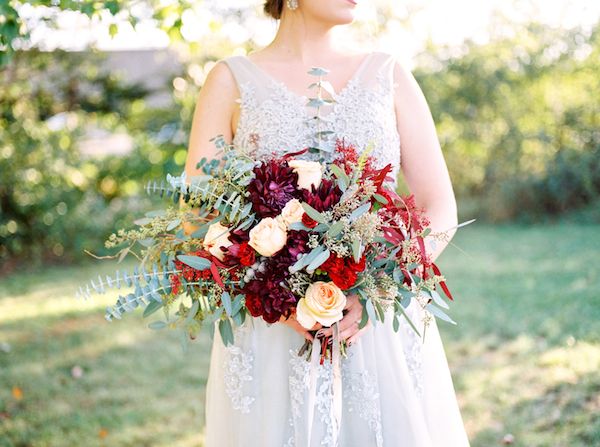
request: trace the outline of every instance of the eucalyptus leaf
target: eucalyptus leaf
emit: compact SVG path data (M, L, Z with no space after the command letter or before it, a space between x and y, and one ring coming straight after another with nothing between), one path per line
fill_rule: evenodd
M153 219L152 218L148 218L144 217L146 218L135 219L133 223L139 226L147 225L147 224L151 223Z
M143 315L144 318L146 318L154 313L158 310L163 307L163 302L153 301L148 304L144 310Z
M168 324L166 322L158 320L159 321L154 321L150 323L149 322L148 328L155 330L159 330L164 328L167 327Z
M319 67L312 67L308 72L308 74L315 76L324 76L328 74L330 72L327 69Z
M451 319L448 315L439 308L431 303L430 303L425 306L427 310L431 312L434 316L438 317L443 320L455 325L457 324L456 322Z
M317 108L324 106L326 103L323 99L317 98L310 98L309 102L308 103L308 107Z
M192 305L185 320L185 324L190 324L198 312L200 304L198 300L196 299L197 300L193 300Z
M307 227L301 222L294 222L289 225L288 228L292 230L303 230L307 231L311 229Z
M218 325L220 334L223 342L225 346L233 344L234 340L234 336L231 322L228 318L220 320Z
M389 203L387 199L383 196L379 194L375 193L374 192L373 196L377 201L385 205Z
M326 262L330 255L330 252L327 248L326 250L316 256L310 263L307 268L307 273L311 273L325 262Z
M352 222L359 218L361 216L365 213L370 210L371 206L371 202L367 202L356 209L350 214L349 219Z
M302 206L307 215L317 222L320 223L327 224L328 222L325 216L308 204L306 203L302 203Z
M184 263L189 266L197 270L205 270L211 267L211 263L208 259L197 256L187 255L178 255L177 258Z
M362 246L361 241L359 238L355 238L352 243L352 251L354 260L357 264L360 260L361 254L361 248Z
M232 316L232 302L231 297L229 293L225 291L223 291L221 295L221 301L226 312L228 316Z
M363 302L363 308L361 318L361 320L359 324L359 329L361 329L365 327L368 323L369 319L369 315L365 305L364 299Z
M181 220L179 219L175 219L170 222L169 223L166 228L167 231L171 231L176 228L181 224Z
M334 174L337 179L342 180L347 184L349 184L349 178L342 168L335 164L330 164L329 168L333 174Z
M327 236L334 238L340 234L344 228L344 223L340 221L338 221L331 225L331 226L327 232Z
M374 306L378 316L378 319L382 322L386 321L385 320L385 313L383 308L379 302L375 300L374 305Z
M308 265L318 256L325 250L323 246L319 246L314 248L311 252L302 257L293 265L289 267L289 271L292 273L298 272Z
M406 313L402 307L402 306L398 308L398 310L400 313L407 321L411 327L419 337L421 336L420 333L410 318Z
M377 321L377 317L376 312L371 299L367 299L365 305L366 310L369 317L373 324Z
M431 289L430 294L436 304L441 307L445 309L449 309L449 305L448 304L441 296L436 290L432 290Z

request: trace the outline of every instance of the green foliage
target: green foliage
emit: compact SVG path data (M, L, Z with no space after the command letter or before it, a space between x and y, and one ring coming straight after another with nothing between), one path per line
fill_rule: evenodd
M97 245L98 237L112 231L148 205L149 199L135 198L140 188L138 181L163 174L177 166L168 153L184 144L163 130L171 126L176 112L164 113L160 119L148 119L143 101L146 91L136 86L124 84L114 76L99 71L97 67L103 61L99 55L56 52L52 53L30 51L15 54L10 64L0 74L0 239L0 264L4 270L19 259L29 258L31 263L57 258L72 260L84 256L83 250ZM94 158L82 154L79 142L90 127L104 129L108 132L126 132L133 137L133 150L127 155L110 155ZM149 121L156 126L151 133L137 123ZM160 136L162 145L155 144Z
M120 20L126 20L134 29L142 17L135 14L145 15L143 8L134 8L139 2L134 0L3 0L0 4L0 67L9 63L17 48L29 48L30 31L35 27L36 23L28 23L19 10L25 4L34 7L44 7L45 9L42 13L43 20L51 27L55 25L57 15L62 11L78 12L88 17L99 21L104 20L109 20L109 34L114 35L117 31L117 25L112 20L118 14ZM159 27L165 31L173 41L181 39L182 15L185 10L189 9L202 0L179 0L175 2L166 2L158 0L146 0L145 3L151 7L152 15Z
M600 197L600 136L597 130L600 119L600 111L594 99L600 96L600 23L588 34L577 28L567 32L533 23L517 30L514 36L493 41L483 46L468 42L459 54L449 56L444 49L432 50L422 58L420 67L415 73L429 101L459 199L475 198L481 209L476 214L498 220L516 218L541 219L545 214L555 215L587 204Z

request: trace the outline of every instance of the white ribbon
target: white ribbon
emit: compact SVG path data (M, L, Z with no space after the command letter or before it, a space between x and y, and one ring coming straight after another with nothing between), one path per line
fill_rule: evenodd
M341 424L342 412L342 389L341 366L341 354L339 336L339 328L336 322L332 327L333 331L332 348L332 401L330 417L333 425L332 436L332 445L337 447ZM314 414L316 403L316 393L317 387L318 369L320 365L320 355L323 341L316 337L313 340L310 362L309 382L307 404L307 427L306 431L307 447L310 447L312 435Z

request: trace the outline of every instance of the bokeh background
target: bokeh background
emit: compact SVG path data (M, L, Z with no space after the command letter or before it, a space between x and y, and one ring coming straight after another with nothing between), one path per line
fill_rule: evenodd
M162 202L144 193L145 182L182 172L194 101L208 71L220 57L252 51L268 44L276 30L276 22L262 15L260 0L2 0L0 10L0 446L203 446L204 392L211 339L208 331L183 352L177 333L151 331L140 315L110 324L103 319L103 308L115 299L114 293L87 301L75 300L75 290L90 278L115 271L116 262L94 260L84 250L107 256L102 242L118 227L131 227L133 220ZM458 199L460 221L477 218L476 222L460 230L439 261L456 298L450 311L458 326L438 321L467 429L474 447L501 445L586 447L600 444L600 3L594 0L455 0L373 0L360 3L357 23L340 31L340 38L354 39L359 46L391 52L413 71L430 105Z

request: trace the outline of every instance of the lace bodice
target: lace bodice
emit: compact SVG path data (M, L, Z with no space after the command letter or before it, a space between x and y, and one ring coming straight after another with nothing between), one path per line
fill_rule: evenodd
M308 146L316 130L314 120L309 119L315 114L315 109L308 107L308 96L295 93L288 88L285 83L272 77L244 55L236 55L223 59L234 75L240 92L240 115L233 142L256 158L262 158L300 150ZM400 164L400 138L397 130L393 96L393 75L394 57L388 53L376 51L368 54L345 86L333 95L335 103L322 107L321 115L327 119L329 128L338 136L355 145L360 152L373 142L373 152L378 168L391 162L393 169L392 174L396 179ZM305 153L302 158L313 158L314 154Z

